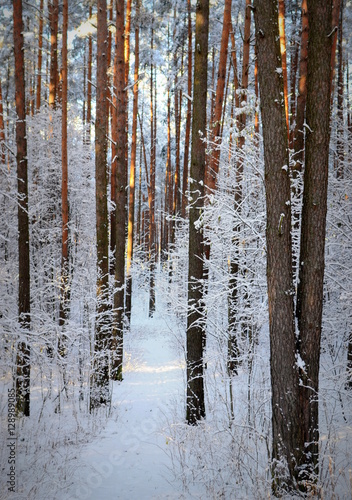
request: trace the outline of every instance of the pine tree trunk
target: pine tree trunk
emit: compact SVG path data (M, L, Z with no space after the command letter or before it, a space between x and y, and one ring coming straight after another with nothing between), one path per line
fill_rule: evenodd
M191 4L190 0L187 0L187 21L188 43L188 51L187 74L187 91L188 95L187 100L187 110L185 130L184 155L182 190L181 215L184 220L186 216L187 198L186 194L188 189L189 155L190 131L191 127L192 105L191 97L192 91L192 36L191 13Z
M232 0L225 0L223 19L223 23L219 61L215 99L214 112L210 126L211 133L210 137L211 145L213 149L212 155L210 156L206 173L206 183L207 191L210 193L215 192L218 173L219 169L220 153L221 136L220 132L221 128L221 120L223 105L224 93L226 78L226 70L228 54L228 43L231 24L231 6Z
M13 25L15 68L15 95L17 119L16 124L17 168L18 190L18 256L19 260L18 305L19 322L21 329L21 336L17 348L16 395L16 411L18 415L30 416L30 348L29 344L30 314L30 263L29 240L28 193L28 173L26 124L25 95L24 50L22 8L22 0L13 0Z
M151 64L150 89L150 121L151 135L150 142L151 140L150 157L150 179L149 214L149 265L150 269L149 286L149 317L153 316L155 309L155 139L155 125L154 121L155 117L154 100L154 63ZM154 47L154 29L152 23L151 34L151 48L152 54ZM153 4L153 15L154 13L154 2Z
M50 72L49 95L49 106L53 109L55 109L58 95L58 56L57 52L58 36L58 24L59 8L59 4L58 0L49 0L48 5L49 18L51 38L50 50Z
M62 223L62 244L61 267L61 281L60 300L59 325L63 328L67 320L69 304L69 280L68 257L69 248L68 233L69 214L68 203L68 163L67 140L67 94L68 90L67 69L67 41L68 19L68 0L63 0L63 18L62 41L62 149L62 172L61 195ZM67 347L64 333L61 329L59 340L59 352L61 356L65 356Z
M139 0L137 0L136 7L135 47L134 51L135 59L134 76L133 99L132 135L130 172L129 191L128 233L127 250L126 286L126 315L130 321L131 316L132 298L132 284L131 267L133 256L134 234L135 206L135 176L136 168L137 146L138 90L139 66L139 25L140 7Z
M331 65L331 49L332 45L331 28L332 1L309 0L309 53L307 79L306 121L308 126L306 132L304 185L301 230L301 242L299 264L299 278L297 294L297 314L299 334L298 349L305 368L299 372L302 383L300 387L301 431L301 441L303 446L301 462L302 470L302 479L313 481L318 468L319 441L318 402L320 349L322 321L325 239L327 202L328 169L330 132Z
M263 131L267 222L266 230L267 252L267 279L269 308L270 358L272 397L272 468L274 493L280 493L280 488L291 487L295 482L296 470L295 458L297 454L297 434L301 423L297 418L298 392L298 381L296 367L296 339L295 335L292 268L291 220L288 142L283 89L284 85L282 72L276 70L281 66L278 19L278 4L276 0L254 0L254 6L259 82ZM288 462L288 478L280 466L281 461Z
M97 258L97 286L96 295L97 305L95 330L94 359L91 381L90 406L91 410L102 404L107 404L109 400L109 371L107 351L108 347L108 339L111 334L111 324L109 306L109 235L107 192L107 109L106 104L107 88L107 52L106 48L108 35L107 30L107 9L106 0L98 0L97 7L97 78L95 136L95 170L96 192L96 236Z
M195 224L201 216L204 206L205 152L205 144L203 140L206 133L207 72L209 13L209 0L198 0L196 12L196 23L194 65L193 100L191 170L190 174L192 181L190 189L189 236L188 299L187 332L187 402L186 419L188 424L195 424L205 417L204 384L204 371L203 348L205 336L205 325L203 297L203 229Z
M116 38L115 55L116 89L115 87L117 105L115 109L116 131L116 153L115 160L116 184L115 205L116 209L115 222L115 228L111 227L113 232L115 230L116 245L115 250L115 280L114 303L114 321L111 351L111 378L114 380L122 380L123 348L123 333L125 286L125 259L126 207L127 203L126 188L127 184L126 171L126 144L127 140L126 131L126 103L125 80L124 35L124 2L116 1Z

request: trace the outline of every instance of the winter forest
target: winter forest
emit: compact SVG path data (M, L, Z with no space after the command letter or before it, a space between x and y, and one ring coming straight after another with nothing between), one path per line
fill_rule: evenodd
M223 499L305 498L350 499L352 494L352 323L349 302L352 298L352 113L349 60L352 55L352 5L350 0L41 0L2 0L0 6L0 291L0 499L68 500Z

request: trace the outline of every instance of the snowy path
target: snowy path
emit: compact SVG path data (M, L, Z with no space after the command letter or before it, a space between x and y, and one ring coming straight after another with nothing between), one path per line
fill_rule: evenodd
M170 401L177 399L179 405L183 402L183 374L182 361L171 347L170 334L162 318L147 319L141 315L132 323L131 332L126 335L125 344L125 365L123 382L114 384L112 401L113 407L113 416L102 433L91 443L82 449L84 454L82 459L87 466L78 474L79 480L72 492L77 500L116 500L176 499L181 497L181 492L175 491L175 486L168 483L167 478L173 478L168 469L172 465L170 459L166 453L167 439L163 431L167 417L172 410Z

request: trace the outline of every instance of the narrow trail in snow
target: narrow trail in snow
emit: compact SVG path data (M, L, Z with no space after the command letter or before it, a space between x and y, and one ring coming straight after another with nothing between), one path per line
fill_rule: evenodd
M123 383L114 383L112 398L112 415L102 433L91 443L84 447L85 474L79 473L80 479L75 492L75 498L94 500L129 500L174 499L181 497L181 492L175 491L175 487L167 481L173 478L168 469L173 466L167 452L167 438L163 430L167 417L171 415L173 405L169 401L177 399L179 403L184 397L182 360L171 346L170 333L164 320L156 314L152 319L140 314L132 322L130 331L125 335L124 346L125 353L124 378Z

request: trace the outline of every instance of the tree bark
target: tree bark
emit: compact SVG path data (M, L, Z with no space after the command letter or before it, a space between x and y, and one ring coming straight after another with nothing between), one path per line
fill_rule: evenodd
M24 49L23 34L22 0L13 0L13 25L15 68L15 97L17 118L16 123L16 140L17 152L16 156L17 166L18 200L18 254L19 262L18 305L19 322L22 332L17 348L16 395L16 411L18 415L30 416L30 349L28 337L30 326L30 263L29 240L28 193L28 171L25 97Z
M296 340L295 336L292 267L291 222L289 165L288 150L288 142L283 89L284 85L282 71L278 71L281 67L281 59L278 22L278 4L276 0L255 0L254 5L258 66L258 72L263 130L267 224L266 231L267 253L267 276L269 316L270 348L271 352L270 363L272 395L272 462L273 488L276 493L281 487L290 487L295 483L296 469L297 443L296 438L299 431L300 423L296 416L296 406L298 402L298 381L296 367ZM283 459L288 464L288 477L280 469L280 463Z
M123 332L125 285L125 259L126 207L127 203L126 188L127 184L126 171L126 144L127 140L126 129L126 103L125 80L124 35L125 30L124 23L124 2L116 0L116 35L115 58L115 77L116 106L114 110L116 123L116 141L115 164L116 181L115 208L116 211L115 220L116 227L111 229L115 232L116 237L115 256L115 280L114 303L114 319L113 334L111 350L111 378L114 380L122 380L123 348Z
M206 185L208 193L212 193L216 190L216 185L219 168L221 136L220 132L221 128L221 118L222 114L224 93L226 77L226 70L228 55L228 43L231 24L231 8L232 0L225 0L224 8L222 33L217 81L214 109L214 114L211 119L210 129L211 133L210 139L213 150L212 154L209 159L206 174Z
M108 337L110 337L111 326L109 304L109 239L107 191L107 110L106 102L107 90L107 9L106 0L98 0L97 7L97 81L95 135L95 171L96 193L96 237L97 259L97 288L96 293L97 307L96 316L93 371L91 377L91 383L90 406L91 410L102 404L107 404L109 400L109 370L107 354L108 344Z
M187 330L187 402L186 419L188 424L195 424L205 417L204 384L203 373L204 375L203 346L205 335L203 293L203 229L197 225L197 220L201 218L204 206L205 153L206 119L208 39L209 23L209 0L199 0L197 4L194 62L193 101L191 162L191 170L190 174L192 181L190 188L189 237L188 299Z
M189 154L190 132L191 127L192 105L191 97L192 91L192 36L191 13L191 4L190 0L187 0L187 21L188 43L187 77L187 110L185 130L184 157L182 187L181 216L184 220L186 216L187 198L188 183L189 161Z
M57 52L58 36L58 24L59 8L59 4L58 0L49 0L48 5L51 38L50 67L49 97L49 104L50 108L55 109L58 95L58 56Z
M68 0L63 0L63 18L62 41L62 145L61 149L62 155L62 171L61 194L62 226L62 241L61 264L61 281L60 300L59 325L63 328L68 318L69 286L69 277L68 260L69 252L68 229L69 218L68 199L68 162L67 139L67 98L68 88L67 65L67 42L68 20ZM61 356L65 356L67 347L65 337L62 330L59 339L59 352Z
M156 141L155 132L155 126L154 119L155 121L154 84L154 71L155 67L152 61L151 65L150 86L150 128L151 132L150 137L151 144L150 151L150 196L148 196L149 200L149 265L150 269L149 286L149 317L152 317L155 311L155 139ZM151 37L151 51L153 54L154 46L154 31L153 22L152 20ZM154 13L154 2L153 4L153 15Z
M138 95L139 61L139 32L140 0L137 0L136 5L135 47L134 52L135 58L134 75L133 98L132 136L131 149L130 177L129 186L129 200L128 223L127 259L126 278L126 314L129 320L131 316L132 298L132 282L131 267L133 256L134 234L135 206L135 176L136 168L137 146Z
M332 38L331 34L332 16L332 1L309 0L308 6L309 26L309 51L307 76L306 135L304 185L301 230L301 242L299 264L299 278L297 294L297 314L299 334L298 343L298 350L304 365L300 372L300 392L301 422L300 428L302 433L301 440L305 447L301 461L302 469L302 479L313 480L317 472L319 447L318 404L320 349L322 321L325 238L327 203L328 169L330 133L331 67L331 56Z

